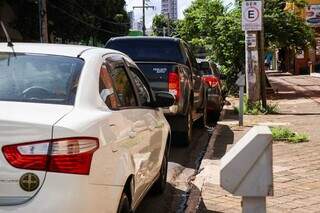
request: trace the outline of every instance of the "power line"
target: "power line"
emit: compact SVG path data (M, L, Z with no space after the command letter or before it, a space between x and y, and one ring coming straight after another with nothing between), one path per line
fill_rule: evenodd
M90 11L87 9L83 7L78 4L74 4L74 2L69 0L66 0L70 3L82 10L87 12L89 14L93 16L99 20L104 21L104 22L116 25L121 25L126 26L130 25L130 22L124 22L120 23L113 21L102 18L94 14Z
M63 13L76 21L77 21L93 29L103 32L109 33L115 35L121 36L125 36L127 34L123 34L110 31L105 29L99 28L87 22L82 20L79 18L72 15L66 11L58 7L50 2L48 2L49 6L51 6L53 8L58 10L62 13Z

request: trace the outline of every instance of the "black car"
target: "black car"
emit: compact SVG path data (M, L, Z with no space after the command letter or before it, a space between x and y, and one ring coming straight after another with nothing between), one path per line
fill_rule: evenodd
M165 114L173 132L183 138L183 143L188 144L192 141L192 125L195 120L202 118L199 122L202 126L206 124L206 90L200 75L198 64L192 52L186 42L178 38L158 37L116 37L109 40L105 47L123 52L133 59L147 78L151 86L154 91L168 91L175 95L176 100L174 106L164 109Z

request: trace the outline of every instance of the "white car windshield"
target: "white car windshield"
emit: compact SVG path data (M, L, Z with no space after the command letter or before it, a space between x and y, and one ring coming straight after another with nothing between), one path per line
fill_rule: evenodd
M78 58L62 56L37 54L6 53L0 52L0 101L32 102L35 103L49 103L56 104L73 105L77 89L79 77L84 63L84 61Z

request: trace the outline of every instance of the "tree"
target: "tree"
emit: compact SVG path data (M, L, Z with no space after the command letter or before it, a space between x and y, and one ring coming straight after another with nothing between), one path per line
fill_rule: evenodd
M195 0L189 8L184 12L185 18L177 25L179 36L197 46L205 46L208 52L208 56L215 62L221 65L223 71L227 76L226 83L230 92L235 91L235 81L240 70L244 71L245 57L245 50L244 33L241 29L241 0L236 1L234 9L224 7L221 0ZM264 20L266 44L266 48L279 48L283 47L298 48L308 46L313 40L313 34L311 29L305 24L304 20L297 15L284 10L284 1L278 0L269 0L265 2L265 15ZM305 6L304 0L291 0L297 7L302 8Z
M173 20L162 14L154 16L152 24L152 27L153 35L158 36L164 36L163 33L164 33L163 31L165 28L165 35L168 36L174 36L176 33L176 28L177 22Z
M48 0L48 22L49 34L54 35L59 38L61 38L63 42L81 42L88 43L90 39L96 43L102 42L103 43L113 36L127 35L129 28L129 19L127 13L124 9L125 4L125 0L96 0L92 1L82 0ZM17 15L17 19L13 24L16 29L19 29L26 41L39 41L38 0L23 0L7 1L7 2L13 9Z
M192 4L184 13L185 19L179 24L178 28L179 36L197 46L205 46L207 50L209 58L220 65L222 72L227 75L226 83L227 87L232 92L235 88L235 81L240 70L243 70L245 57L244 56L245 52L244 45L244 35L241 29L241 14L239 9L227 10L223 5L221 0L195 0Z
M267 47L282 48L289 48L294 49L299 48L303 48L313 43L314 34L311 28L305 24L305 21L302 17L295 13L285 10L286 1L280 0L268 0L265 4L264 27L265 25L265 38ZM293 0L292 3L294 3L298 10L303 10L307 3L303 0Z

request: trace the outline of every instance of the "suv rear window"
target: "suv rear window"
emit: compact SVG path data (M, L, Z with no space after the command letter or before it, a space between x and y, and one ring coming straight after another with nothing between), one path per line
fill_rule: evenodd
M128 55L132 59L135 61L146 61L167 62L173 62L184 63L183 57L180 51L179 43L177 42L165 40L150 40L126 39L128 40L122 39L117 40L111 40L106 44L106 48L114 49L124 53Z
M201 74L204 75L211 75L213 74L211 69L210 66L209 62L201 62L200 64L199 62L200 70Z
M18 53L15 55L11 53L6 53L0 52L0 101L32 102L33 103L47 103L69 105L73 105L77 89L79 77L84 63L84 61L78 58L51 55L33 54L24 54Z

